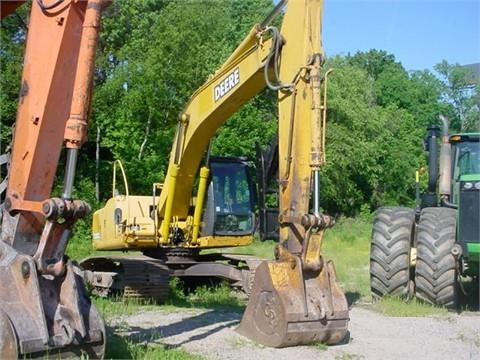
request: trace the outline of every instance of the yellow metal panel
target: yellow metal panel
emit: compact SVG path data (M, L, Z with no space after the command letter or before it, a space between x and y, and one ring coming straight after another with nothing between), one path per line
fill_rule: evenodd
M94 248L98 250L115 250L128 248L131 249L135 248L157 246L156 231L154 221L150 216L150 210L153 205L151 196L125 196L121 195L110 199L108 201L104 208L95 212L93 217L92 234Z
M211 236L201 237L198 239L200 248L228 247L241 246L252 244L254 239L252 235L248 235L246 236Z

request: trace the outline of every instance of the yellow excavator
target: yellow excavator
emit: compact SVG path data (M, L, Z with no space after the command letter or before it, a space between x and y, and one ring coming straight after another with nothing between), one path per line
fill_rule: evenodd
M93 214L93 247L98 250L142 251L143 256L95 257L82 262L86 278L96 289L120 289L134 296L149 295L161 300L168 289L168 276L217 276L229 279L249 292L249 301L238 331L246 336L267 346L280 347L319 342L334 344L345 338L349 318L346 298L336 281L334 265L323 257L321 249L323 232L334 224L334 220L320 211L320 171L325 159L326 95L328 71L323 68L324 54L321 43L322 0L281 1L263 22L254 26L245 38L218 70L192 96L179 116L167 174L163 184L152 184L152 196L131 195L124 175L124 194L119 194L114 180L114 195L103 208ZM251 183L247 175L245 162L237 159L214 158L209 155L209 145L221 125L246 102L267 87L278 94L279 198L279 243L275 250L275 260L263 261L253 257L223 254L200 253L209 249L248 245L253 241L255 217ZM282 15L281 30L272 25L274 19ZM124 173L120 163L116 162L115 174L118 170Z

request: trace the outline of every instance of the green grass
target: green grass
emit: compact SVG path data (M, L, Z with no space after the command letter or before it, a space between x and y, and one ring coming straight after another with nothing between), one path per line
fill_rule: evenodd
M398 298L386 297L374 304L373 308L381 313L389 316L402 317L416 317L438 315L443 315L447 316L449 313L447 309L421 302L415 298L409 299L407 300Z
M328 350L329 346L326 344L321 342L317 342L310 345L317 349L321 351L325 351Z
M115 329L107 326L107 344L105 356L105 359L153 359L182 360L198 360L203 359L202 357L190 354L182 349L180 348L171 348L170 346L156 342L160 339L153 337L148 342L137 343L136 341L125 338L115 333Z
M341 218L334 227L326 231L323 242L323 254L325 258L333 261L337 272L337 277L350 302L361 302L363 303L371 301L369 280L369 261L371 224L360 218Z
M131 300L125 301L119 297L107 298L92 296L92 299L95 305L104 318L108 319L116 316L127 315L131 315L136 313L140 311L155 310L159 305L149 303L144 301Z
M174 311L179 311L183 308L199 308L228 310L242 312L245 306L245 301L236 296L227 283L223 282L214 287L200 286L192 292L186 294L180 281L177 277L170 280L170 294L165 304L160 305L143 300L130 299L125 300L120 297L106 298L95 296L91 296L95 305L104 318L108 319L122 315L131 315L143 311L153 311L160 308L165 310Z
M182 307L203 308L226 309L234 311L244 311L245 303L234 294L227 282L222 282L214 287L200 286L190 293L185 293L181 281L177 278L172 278L170 281L170 296L165 306L170 306L174 308Z

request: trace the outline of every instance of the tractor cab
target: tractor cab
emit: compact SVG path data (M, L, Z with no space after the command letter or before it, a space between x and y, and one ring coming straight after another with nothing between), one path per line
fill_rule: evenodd
M464 181L480 181L480 134L465 134L461 135L452 135L449 140L453 151L452 172L455 182L461 181L462 178L467 179Z
M477 268L480 261L480 226L479 222L480 216L480 133L472 134L458 134L450 136L450 143L452 146L452 200L458 207L458 212L457 241L462 247L464 256L469 263L476 263Z

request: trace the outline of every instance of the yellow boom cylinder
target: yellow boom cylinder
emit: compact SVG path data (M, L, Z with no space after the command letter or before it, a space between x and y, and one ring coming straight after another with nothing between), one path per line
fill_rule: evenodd
M201 167L200 172L199 188L198 190L194 213L193 227L192 240L193 245L197 244L202 214L202 211L205 198L208 180L210 174L210 170L206 167Z
M169 231L171 222L174 197L175 189L177 181L179 170L180 170L178 165L173 164L170 168L170 186L166 204L164 220L163 219L161 235L162 237L160 241L163 244L168 244L169 240Z

